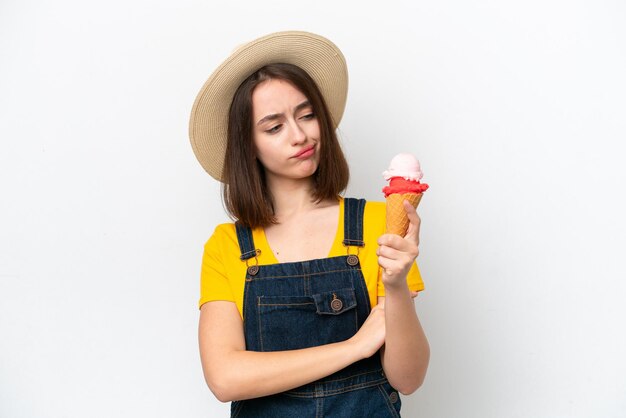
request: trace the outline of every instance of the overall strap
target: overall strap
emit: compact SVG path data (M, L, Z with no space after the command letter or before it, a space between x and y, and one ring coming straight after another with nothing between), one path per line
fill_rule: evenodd
M344 237L343 242L344 246L351 246L364 247L365 245L363 238L363 217L366 200L364 199L344 198Z
M257 251L254 246L252 231L249 227L241 225L238 221L235 225L237 237L241 253L240 260L247 260L257 255Z

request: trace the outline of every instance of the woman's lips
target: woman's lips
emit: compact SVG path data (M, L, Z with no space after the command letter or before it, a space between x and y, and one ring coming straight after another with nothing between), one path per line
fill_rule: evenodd
M299 152L293 156L294 158L303 159L309 158L309 157L313 155L315 151L315 147L311 146L304 149Z

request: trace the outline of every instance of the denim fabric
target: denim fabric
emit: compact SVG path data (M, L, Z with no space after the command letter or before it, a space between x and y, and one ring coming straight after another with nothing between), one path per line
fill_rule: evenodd
M252 258L257 255L249 228L237 224L237 234L241 251L241 258L252 266L246 275L243 308L246 349L253 351L278 351L304 348L342 341L352 337L362 325L371 310L368 293L358 258L344 256L290 263L257 266ZM355 363L325 378L280 394L231 403L231 418L271 418L294 417L298 418L399 417L401 402L397 393L390 385L384 375L378 352L372 357ZM346 198L344 202L344 246L363 246L362 220L365 201Z

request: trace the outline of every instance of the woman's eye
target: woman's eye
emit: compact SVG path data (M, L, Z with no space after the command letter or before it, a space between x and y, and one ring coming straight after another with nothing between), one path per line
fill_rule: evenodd
M266 132L271 134L274 133L278 132L280 128L282 125L279 124L279 125L274 126L266 131Z
M309 113L307 114L303 116L302 115L302 119L307 120L313 119L315 116L315 114L313 113Z

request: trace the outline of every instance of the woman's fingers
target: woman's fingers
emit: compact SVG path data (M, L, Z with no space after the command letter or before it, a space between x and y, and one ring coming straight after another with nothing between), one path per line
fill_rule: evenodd
M408 243L406 239L394 234L385 234L380 236L377 242L380 247L384 246L396 250L401 251L405 250L413 245L410 241Z
M420 218L417 214L416 210L410 202L404 199L403 203L409 220L409 227L405 236L407 238L419 245L419 234L421 222Z
M384 305L378 305L373 308L363 324L352 339L356 339L359 343L359 346L361 346L364 353L364 357L369 357L375 353L384 343L386 334Z
M378 258L378 263L383 270L383 281L389 283L394 283L405 277L419 253L419 233L421 221L411 203L405 200L403 203L410 223L406 235L403 237L393 234L385 234L379 237L378 242L379 246L376 251Z
M378 241L379 246L378 246L376 254L380 257L386 258L392 260L400 260L405 258L414 259L419 254L418 246L412 242L392 234L387 234L380 237Z
M393 260L382 257L379 257L378 260L379 265L387 276L394 276L398 275L401 277L406 276L412 264L414 259L400 260Z

